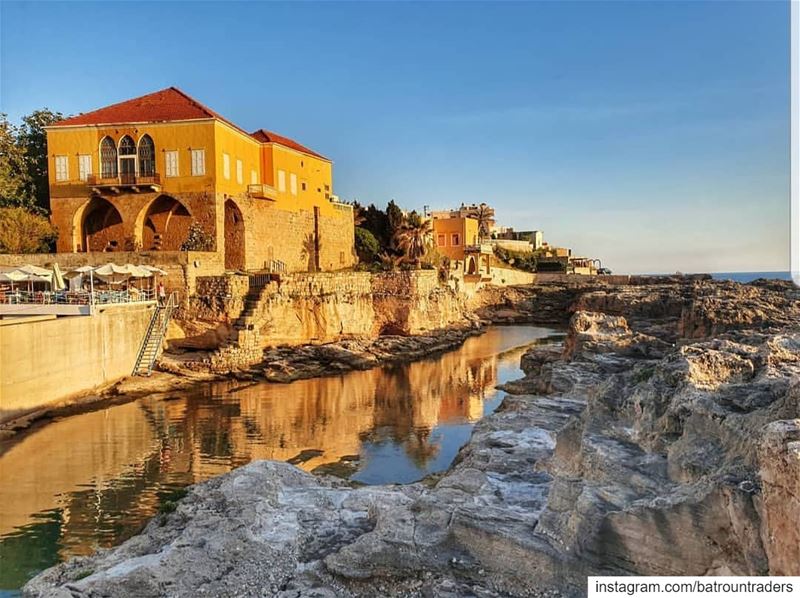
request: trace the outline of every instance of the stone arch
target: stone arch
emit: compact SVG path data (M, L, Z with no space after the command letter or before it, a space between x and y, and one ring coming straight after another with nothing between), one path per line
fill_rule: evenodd
M141 232L142 250L178 251L187 238L192 219L190 212L179 200L167 195L160 195L151 202L142 212L137 221L137 227Z
M244 219L241 210L233 200L227 199L224 205L224 248L225 270L241 270L245 269L245 231Z
M124 228L121 214L111 202L101 197L93 197L76 216L79 233L77 251L121 251L126 249L125 244Z
M474 256L468 256L466 260L466 273L469 275L475 275L478 273L478 269L475 258Z

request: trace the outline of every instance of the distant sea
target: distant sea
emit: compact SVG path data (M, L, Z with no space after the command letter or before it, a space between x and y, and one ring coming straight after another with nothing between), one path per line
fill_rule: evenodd
M778 271L776 272L742 272L720 273L713 273L711 274L714 279L723 280L731 280L742 283L746 283L761 278L768 279L791 280L791 273L787 271Z

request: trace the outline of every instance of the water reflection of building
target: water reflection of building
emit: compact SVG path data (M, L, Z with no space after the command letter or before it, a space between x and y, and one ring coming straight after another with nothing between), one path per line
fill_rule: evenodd
M432 446L428 434L439 424L472 421L482 416L484 401L493 395L500 361L518 363L519 353L497 358L504 349L532 340L494 329L467 342L461 349L430 360L325 378L300 381L288 385L227 383L210 385L204 393L168 400L146 399L56 421L31 434L0 455L0 537L35 521L34 514L57 511L62 536L69 537L65 550L71 554L88 552L99 546L113 544L156 512L160 494L174 486L194 483L257 459L289 460L301 456L299 466L307 470L359 453L365 439L389 439L401 445L416 464L434 455L438 447Z

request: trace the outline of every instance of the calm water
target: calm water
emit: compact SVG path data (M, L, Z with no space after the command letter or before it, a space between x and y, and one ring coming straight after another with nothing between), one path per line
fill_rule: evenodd
M482 336L469 339L460 349L423 361L280 385L265 383L210 383L200 390L178 393L170 400L145 399L56 420L13 443L0 446L0 595L8 596L39 571L69 557L91 553L98 548L116 545L135 534L158 510L159 504L174 490L226 472L256 459L287 460L306 470L329 471L366 484L411 482L447 468L470 434L475 421L495 409L505 395L493 386L520 376L519 359L526 346L552 341L559 336L549 329L526 326L492 327Z
M760 278L786 280L791 280L791 272L779 271L777 272L744 272L722 273L713 273L712 278L720 280L731 280L742 283L746 283Z

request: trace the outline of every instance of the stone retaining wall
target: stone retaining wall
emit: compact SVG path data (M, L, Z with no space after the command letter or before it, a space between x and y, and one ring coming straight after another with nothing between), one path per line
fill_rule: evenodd
M377 274L363 272L298 274L288 275L259 289L249 289L245 277L227 276L202 278L198 282L198 295L191 300L188 308L180 313L171 335L173 346L217 348L211 358L211 370L222 371L239 368L259 361L264 347L329 342L350 336L375 337L384 334L415 334L467 321L467 312L463 297L448 286L439 284L436 271L403 271ZM198 329L198 323L204 324L204 329Z

